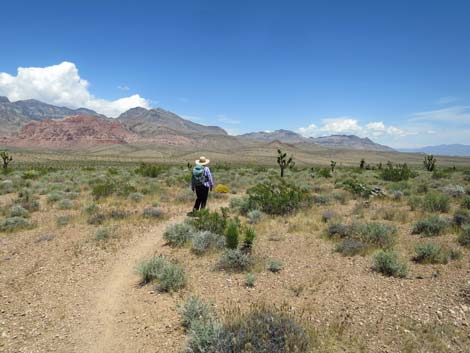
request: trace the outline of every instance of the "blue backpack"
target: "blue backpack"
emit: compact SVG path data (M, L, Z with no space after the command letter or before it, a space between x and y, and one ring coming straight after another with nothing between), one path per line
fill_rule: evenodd
M206 183L206 178L205 169L204 167L200 165L196 165L193 169L192 174L192 185L196 187L204 185L205 181Z

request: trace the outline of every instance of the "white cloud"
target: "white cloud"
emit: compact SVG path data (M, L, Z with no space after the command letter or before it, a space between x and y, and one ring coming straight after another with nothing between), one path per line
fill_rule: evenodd
M358 120L348 117L343 117L341 118L330 118L321 120L322 124L319 128L316 124L311 124L306 127L299 128L298 131L301 135L308 137L314 137L337 134L353 134L361 136L369 136L378 137L386 135L393 136L405 136L411 133L393 126L387 126L382 122L370 122L363 126L359 124Z
M45 67L30 67L26 68L20 67L16 76L0 72L0 95L6 96L12 101L27 99L36 99L51 104L61 106L66 106L72 108L78 108L82 107L92 109L99 113L114 117L131 108L138 107L150 108L149 101L137 94L112 101L98 98L92 95L88 89L90 83L79 76L78 69L74 63L68 62L59 63L61 64Z
M414 113L411 117L410 121L439 121L451 123L470 123L470 106L455 106L452 107L436 110Z

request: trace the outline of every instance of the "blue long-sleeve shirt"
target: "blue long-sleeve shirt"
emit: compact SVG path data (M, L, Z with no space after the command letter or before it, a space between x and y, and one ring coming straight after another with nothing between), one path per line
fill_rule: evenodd
M205 166L207 167L204 167L204 171L205 179L204 186L208 187L211 190L211 192L214 186L213 178L210 171L209 167ZM195 187L193 184L192 180L191 182L191 188L194 192Z

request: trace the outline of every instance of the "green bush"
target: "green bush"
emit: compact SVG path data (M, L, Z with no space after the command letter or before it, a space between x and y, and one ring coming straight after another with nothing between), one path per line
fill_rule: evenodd
M407 276L407 268L406 264L400 261L398 253L392 250L381 250L374 256L373 265L372 269L385 275L390 276L402 278Z
M139 168L138 167L135 171L136 173L146 177L155 178L162 174L162 173L165 169L164 167L159 165L153 164L142 163Z
M245 196L241 197L235 197L231 199L229 204L231 209L232 209L238 212L243 215L247 215L251 210L250 207L251 207L249 198L248 196Z
M456 210L453 217L453 221L456 225L461 226L465 224L470 224L470 210L466 209L458 209L460 210Z
M224 235L227 222L227 217L224 210L221 214L215 211L212 212L206 209L202 209L204 210L197 211L196 216L187 221L196 229L202 231L209 231L216 234Z
M470 247L470 225L464 225L462 228L462 232L459 234L458 239L459 244L466 247Z
M261 219L263 215L263 214L261 211L257 210L252 210L247 213L247 217L249 221L249 223L253 224L257 224Z
M148 283L155 280L158 282L157 289L163 292L171 292L176 291L182 288L186 285L186 279L184 271L180 266L167 260L162 256L157 256L150 259L142 261L139 265L137 270L141 277L143 283Z
M256 278L256 276L254 274L250 273L248 273L245 278L245 284L246 286L251 288L255 286Z
M312 198L307 189L301 188L282 179L277 179L277 182L269 182L258 184L247 191L249 197L250 209L258 209L268 214L277 215L285 215L293 212L301 208L309 206L312 202Z
M418 196L412 196L408 197L408 204L410 207L412 211L414 211L421 207L422 203L422 198Z
M281 261L279 260L274 259L270 259L267 263L267 269L272 272L275 273L279 272L283 269L283 265Z
M98 184L94 185L91 192L92 196L96 199L98 199L110 196L116 191L116 187L115 183L110 180L106 180L106 181L99 182Z
M225 231L225 244L228 249L236 249L238 248L239 238L239 233L238 224L234 222L229 222Z
M106 227L102 227L97 230L95 234L95 239L99 241L106 240L110 238L112 234L112 230L111 229Z
M16 217L11 217L4 219L0 222L0 232L11 232L25 229L29 229L34 227L34 224L29 220L22 217L14 216Z
M56 222L57 225L60 226L65 226L69 224L70 222L70 216L66 215L65 216L61 216L57 217Z
M391 248L395 244L398 231L395 226L379 223L367 223L356 226L356 230L358 239L363 242L379 248L387 249Z
M160 218L162 217L164 213L163 212L160 208L156 207L148 207L143 210L143 217L146 218Z
M138 192L133 192L129 194L129 199L133 201L134 202L138 202L142 201L142 200L144 196L142 193Z
M326 178L330 178L332 177L331 170L327 168L321 168L317 170L317 175L320 177Z
M256 233L254 229L249 227L246 227L244 233L245 236L243 241L242 250L250 252L253 246L254 241L256 237Z
M64 198L65 197L65 193L61 191L53 191L47 195L47 198L48 202L56 202Z
M186 223L180 223L174 224L168 226L163 233L163 237L168 244L172 246L179 246L183 245L191 239L195 231L195 230L190 224Z
M381 170L380 175L381 178L386 181L401 181L416 177L417 174L408 167L406 163L401 165L399 164L395 166L390 162L388 162L385 167Z
M239 272L248 270L252 265L252 261L251 257L247 254L243 252L238 249L226 249L220 259L217 267L220 270L232 271Z
M435 215L418 221L413 225L412 234L421 234L426 237L437 236L441 234L448 227L449 223L447 220Z
M335 250L335 251L340 253L344 256L353 256L361 254L363 254L368 250L369 246L361 241L354 239L343 239L340 243L336 245Z
M422 206L425 211L434 212L441 212L445 213L449 211L450 209L450 200L449 196L443 194L437 193L428 193L428 194L424 196L423 202Z
M470 196L464 196L461 202L461 208L465 209L470 210Z
M415 255L413 258L413 260L419 263L428 264L444 264L448 262L449 258L449 253L444 250L440 245L433 243L426 243L424 244L417 244L415 247Z
M331 223L329 224L327 229L327 233L329 237L338 237L343 238L348 237L352 235L352 228L350 225L334 222L336 223Z

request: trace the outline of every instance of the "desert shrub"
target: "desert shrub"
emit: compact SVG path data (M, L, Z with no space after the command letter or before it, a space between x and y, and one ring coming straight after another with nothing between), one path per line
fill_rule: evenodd
M470 196L466 196L462 199L461 204L461 208L465 209L470 210Z
M66 193L65 197L71 200L74 200L78 198L80 195L80 193L76 192L70 192Z
M237 249L239 241L239 233L238 224L234 222L229 222L225 231L225 244L228 249Z
M11 207L9 213L11 218L12 217L18 217L29 218L30 216L30 212L26 209L19 205L15 205Z
M251 257L247 254L238 249L226 249L222 255L217 266L219 270L234 271L239 272L247 270L251 267L252 261Z
M301 322L285 308L271 308L261 305L253 306L249 312L242 314L228 314L222 329L218 332L216 352L220 353L245 352L261 353L265 352L276 353L281 353L288 352L293 353L310 352L310 337L308 332Z
M215 211L212 212L206 209L204 209L196 212L196 217L189 220L190 223L195 229L203 231L209 231L213 233L222 235L224 234L227 222L227 217L224 211L221 214Z
M330 178L332 177L331 170L327 168L319 168L316 172L316 174L320 177L326 178Z
M448 262L449 257L449 253L444 250L440 245L433 243L427 243L423 244L417 244L415 247L415 255L412 259L416 262L426 264L437 264L442 263L444 264Z
M432 178L435 179L441 179L446 178L448 177L448 173L441 169L436 169L433 171Z
M100 212L98 212L93 214L92 214L88 217L87 222L88 224L93 225L100 225L102 224L106 221L106 217L107 218L105 214Z
M214 189L215 192L218 193L229 193L230 190L228 186L222 184L218 184Z
M418 221L413 225L412 234L421 234L426 237L437 236L441 234L445 230L449 224L448 220L435 215Z
M391 196L392 199L396 201L401 201L404 195L403 191L399 190L396 191L395 190Z
M116 185L113 181L109 180L105 180L100 182L93 186L91 193L94 198L97 199L110 196L116 191Z
M421 207L422 203L422 198L418 196L412 196L408 197L408 204L410 207L412 211L414 211Z
M400 209L394 208L381 208L377 211L376 216L380 217L385 220L391 221L395 221L406 222L408 217L408 212Z
M32 170L28 170L22 173L21 177L26 180L27 179L37 179L42 174L38 171L33 169Z
M98 210L99 210L99 206L97 204L93 203L88 205L82 210L87 214L90 215L94 213Z
M23 189L18 192L18 197L14 200L15 204L19 204L30 212L38 211L40 207L39 201L37 200L37 196L29 189Z
M53 191L47 195L47 201L50 202L55 202L59 201L65 197L65 193L61 191Z
M165 169L164 167L159 165L153 164L142 163L135 171L135 173L139 174L146 177L155 178L162 174L162 173Z
M195 230L190 224L186 223L179 223L173 224L168 226L163 233L163 237L168 244L172 246L180 246L184 244L190 240L193 235Z
M204 322L208 322L214 320L215 314L211 306L207 303L196 297L190 297L183 306L178 309L178 311L181 317L181 323L184 328L188 329L192 326L194 322L199 321Z
M458 226L460 226L464 224L470 224L470 211L467 209L459 209L455 211L453 218L453 222Z
M407 164L399 164L395 166L390 162L388 162L385 167L381 170L380 175L381 178L386 181L400 181L407 180L411 178L414 178L417 174L410 169Z
M16 217L11 217L4 219L0 222L0 232L11 232L19 230L34 228L34 224L29 220L22 217L14 216Z
M67 199L61 199L57 204L58 208L62 210L67 210L72 209L75 207L75 203L71 200Z
M373 189L367 185L358 181L357 179L353 178L348 178L348 179L341 181L338 182L337 185L342 187L346 190L350 192L355 195L360 196L365 198L369 198L373 193Z
M326 223L335 218L336 214L333 210L324 210L322 214L322 222Z
M7 194L12 193L16 190L15 189L13 181L9 180L4 180L0 182L0 194Z
M422 206L425 211L434 212L441 212L445 213L449 211L450 209L450 200L448 196L443 194L437 193L429 193L424 197Z
M112 234L112 229L111 229L107 227L103 227L98 229L97 229L95 233L95 239L99 241L106 240L110 238Z
M143 211L143 217L148 218L160 218L162 217L164 213L163 212L160 208L156 207L145 207Z
M248 273L245 278L245 283L246 287L250 287L251 288L255 286L256 278L257 277L253 274L252 273Z
M250 209L259 209L268 214L279 215L283 215L291 213L299 209L311 205L312 199L307 189L300 188L293 184L288 182L283 179L277 179L277 182L269 182L258 184L247 191L249 197Z
M276 259L269 259L267 263L267 269L272 272L275 273L279 272L283 269L283 265L281 261Z
M356 227L356 231L358 235L359 240L363 242L371 245L375 247L386 249L393 247L396 241L397 232L397 228L395 226L379 223L366 223L360 225Z
M138 266L137 270L141 277L143 283L148 283L155 280L158 281L158 289L163 292L169 292L176 291L184 287L186 283L186 279L184 271L180 266L167 260L162 256L155 256L155 257L142 261Z
M369 246L361 241L355 239L351 239L345 238L347 239L342 239L340 243L336 245L335 250L335 251L340 253L344 256L354 256L359 254L363 254L368 250Z
M129 194L129 199L136 203L142 201L142 200L144 196L142 193L138 192L133 192Z
M70 216L66 215L64 216L60 216L56 218L56 224L59 226L65 226L69 224L70 222Z
M464 225L462 228L462 232L459 234L458 239L459 244L466 247L470 247L470 225Z
M352 235L352 228L350 225L334 222L336 223L331 223L329 224L327 229L327 233L329 237L337 237L344 238Z
M381 250L374 256L372 269L385 275L399 278L406 277L407 271L407 267L405 263L400 261L398 253L392 250Z
M121 220L126 218L130 216L130 212L127 211L123 209L117 208L112 208L108 213L109 218L117 220ZM145 210L144 208L144 212L145 214Z
M249 223L254 224L258 223L261 219L263 215L264 214L260 211L255 209L256 210L252 210L247 213L247 216Z
M186 353L220 353L218 346L219 341L222 329L222 325L216 320L194 320L191 324L189 331L189 336Z
M194 253L198 254L202 254L212 248L223 248L225 245L225 241L224 237L217 234L212 233L208 231L200 231L193 234L191 238L191 249Z
M242 250L250 252L253 246L254 240L256 237L256 233L254 230L254 229L247 227L244 232L244 238L242 248Z
M235 197L231 199L229 204L231 209L232 209L238 212L243 215L246 215L251 209L249 208L253 205L250 204L250 200L248 196L244 196L242 197Z
M313 195L312 198L313 202L317 205L327 205L330 201L329 197L325 195Z
M422 182L418 184L416 188L417 193L424 194L428 192L429 191L429 187L427 183L423 182Z
M454 197L460 197L466 194L466 191L464 187L460 185L447 185L447 186L443 188L443 192L448 195Z

